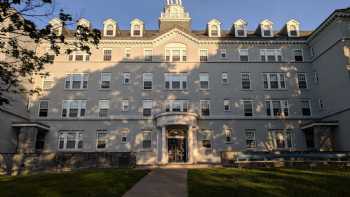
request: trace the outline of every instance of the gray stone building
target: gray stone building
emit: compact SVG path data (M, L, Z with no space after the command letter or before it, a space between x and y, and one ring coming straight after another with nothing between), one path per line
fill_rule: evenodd
M133 19L129 30L121 30L114 19L106 19L103 24L101 45L89 55L78 51L70 55L57 55L53 64L46 67L49 77L43 78L37 77L34 86L44 89L40 96L10 95L11 105L0 108L0 153L112 152L132 152L136 154L137 164L200 163L219 163L221 151L350 151L350 9L335 10L319 27L312 31L301 31L299 21L289 20L281 30L277 30L269 19L263 20L255 30L248 30L246 21L240 19L234 22L230 30L222 30L220 21L216 19L209 21L204 31L191 30L191 17L180 1L168 0L159 20L159 30L147 30L140 19ZM57 28L57 34L69 35L73 30ZM60 19L53 19L50 23L55 27L60 27ZM91 27L89 20L81 19L78 24ZM48 52L48 45L44 43L40 49L42 53Z

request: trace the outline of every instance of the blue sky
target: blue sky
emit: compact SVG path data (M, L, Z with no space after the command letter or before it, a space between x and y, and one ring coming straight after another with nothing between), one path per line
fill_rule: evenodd
M204 29L208 21L213 18L219 19L223 24L223 29L229 29L234 21L239 18L245 19L248 23L248 29L255 29L261 20L268 18L274 22L276 30L281 28L285 22L290 19L294 18L300 21L302 30L311 30L315 28L336 9L350 7L350 0L292 0L288 1L282 0L193 0L183 0L184 6L190 14L192 18L192 25L193 29ZM128 29L130 22L133 18L139 18L145 22L146 28L155 30L158 26L158 18L164 6L164 0L56 0L56 9L62 8L67 12L72 14L75 18L84 17L88 19L92 22L94 27L99 28L102 26L103 20L110 17L118 21L119 26L123 29Z

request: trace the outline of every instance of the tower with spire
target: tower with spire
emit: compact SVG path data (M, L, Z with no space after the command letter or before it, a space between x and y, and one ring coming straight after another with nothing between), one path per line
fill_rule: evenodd
M167 30L175 27L180 28L186 31L190 31L191 27L191 19L189 14L185 9L183 5L182 0L166 0L165 5L164 11L162 12L160 17L159 20L159 27L160 31L165 31Z

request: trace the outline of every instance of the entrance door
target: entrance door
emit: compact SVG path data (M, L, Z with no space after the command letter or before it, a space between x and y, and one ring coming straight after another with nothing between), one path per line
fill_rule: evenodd
M177 163L186 162L187 160L187 143L186 132L185 128L173 127L173 128L168 130L168 136L167 134L168 142L168 153L169 163Z

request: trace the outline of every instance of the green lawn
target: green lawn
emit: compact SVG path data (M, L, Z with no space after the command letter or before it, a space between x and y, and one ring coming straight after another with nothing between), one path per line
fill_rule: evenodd
M312 170L308 169L240 169L219 168L221 169L202 169L190 170L188 175L189 197L219 197L223 196L228 197L283 197L350 197L350 169L316 169Z
M26 176L12 177L6 177L0 176L0 196L3 197L44 197L68 197L72 196L77 197L77 196L88 197L107 197L111 196L116 197L121 196L148 172L143 170L123 169L108 169L106 170L90 170L57 174L43 174Z

